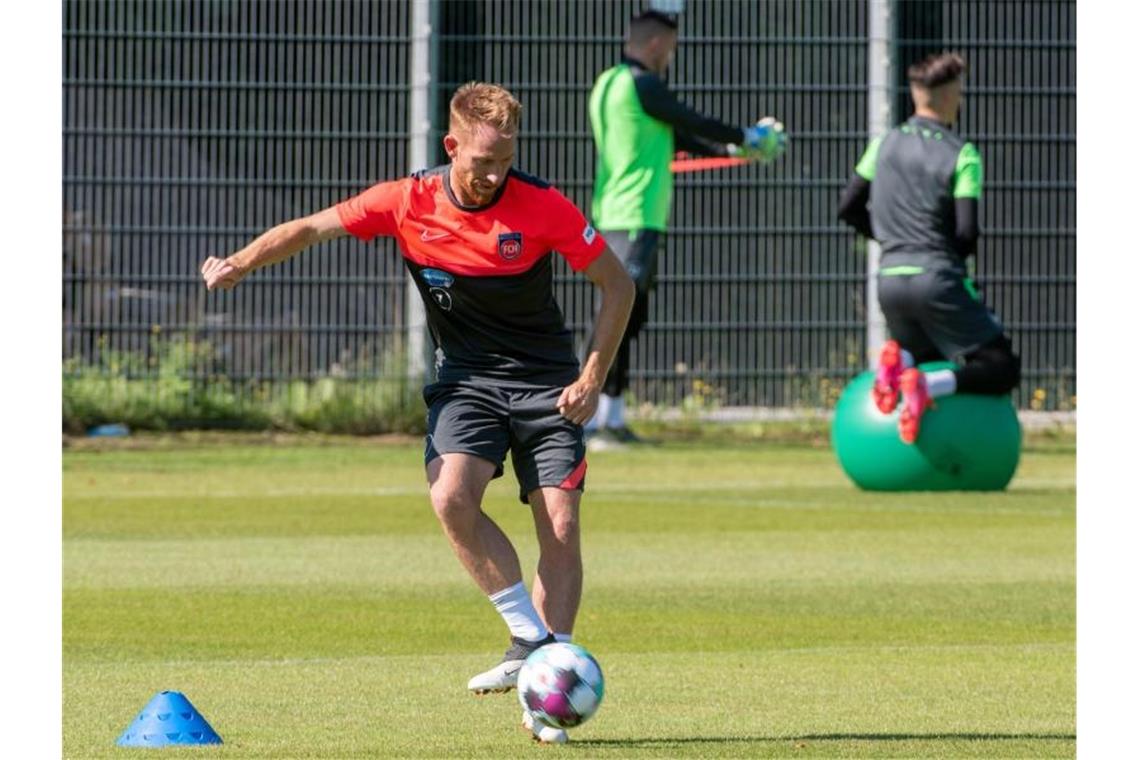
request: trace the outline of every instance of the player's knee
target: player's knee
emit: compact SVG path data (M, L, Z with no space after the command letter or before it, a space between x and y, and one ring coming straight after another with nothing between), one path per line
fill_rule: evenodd
M580 533L579 523L577 515L569 510L564 513L557 516L552 520L552 531L555 539L559 544L569 546L577 544Z
M555 548L571 548L578 547L580 531L577 509L567 508L553 510L549 513L551 538Z
M1020 385L1021 379L1021 366L1020 357L1008 351L1003 358L1000 365L1001 367L999 381L1003 389L1002 393L1008 393Z
M439 521L452 530L461 531L468 529L473 529L479 512L479 505L477 499L473 499L471 495L462 490L452 489L441 489L431 491L431 501L433 509Z
M1008 393L1020 384L1021 374L1020 357L1013 352L1011 342L1004 335L982 349L991 367L992 375L995 393L1002 394Z
M1021 380L1021 361L1019 356L1013 352L1011 343L1004 336L983 347L968 357L967 364L973 364L982 381L979 385L978 391L995 395L1003 395L1009 393L1019 385Z

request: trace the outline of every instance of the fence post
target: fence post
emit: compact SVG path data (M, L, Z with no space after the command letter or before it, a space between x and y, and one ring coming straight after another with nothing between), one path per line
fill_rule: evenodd
M893 9L894 0L869 0L868 69L868 131L871 139L891 129L894 122L895 80L894 63L896 45ZM877 276L880 264L881 252L879 244L873 240L867 240L866 349L868 364L875 365L877 352L887 338L885 320L878 301Z
M429 158L432 154L430 142L432 137L430 110L434 102L433 93L435 86L433 78L433 11L436 5L435 0L412 0L411 42L409 68L410 72L409 135L408 151L409 169L413 171L429 168ZM405 323L408 377L414 384L429 382L434 368L434 359L427 327L424 305L414 281L409 274L406 281L405 306Z

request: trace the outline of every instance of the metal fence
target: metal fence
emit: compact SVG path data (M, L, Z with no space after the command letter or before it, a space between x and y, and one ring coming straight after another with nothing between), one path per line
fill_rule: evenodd
M394 2L77 2L64 5L64 351L73 363L93 362L111 350L155 357L168 336L190 337L214 346L209 360L186 367L187 377L274 380L400 373L407 303L402 265L394 244L342 240L249 279L230 294L205 294L195 271L204 255L230 253L272 224L325 207L374 183L420 168L409 164L413 0ZM867 139L868 2L820 0L732 2L688 0L670 86L699 110L742 125L768 113L782 117L792 136L792 149L779 163L680 176L648 325L635 345L632 391L639 401L671 406L692 400L738 406L829 406L845 379L862 369L865 353L865 245L835 220L836 199ZM1023 356L1025 379L1017 401L1032 408L1069 408L1075 393L1075 6L1055 0L999 2L893 2L898 72L929 49L959 49L971 63L961 131L978 145L987 166L977 278ZM526 107L518 166L548 179L588 210L595 166L586 105L594 77L618 59L625 22L643 2L440 1L431 3L432 143L438 143L450 93L462 82L479 78L508 85ZM592 310L592 287L559 264L558 293L572 328L584 340ZM901 77L896 116L909 110Z
M270 226L326 207L378 181L408 173L409 3L341 2L84 2L64 5L64 356L93 361L112 350L156 358L167 336L191 337L215 347L207 363L194 363L184 371L200 376L223 374L232 379L311 379L331 374L373 374L391 370L382 362L401 341L405 295L402 263L391 240L367 248L346 238L250 278L230 294L206 294L196 270L204 257L232 253Z

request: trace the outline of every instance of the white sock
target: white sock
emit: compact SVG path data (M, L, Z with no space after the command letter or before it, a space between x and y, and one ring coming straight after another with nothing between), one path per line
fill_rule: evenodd
M512 636L528 641L538 641L548 636L548 630L534 607L523 583L519 583L489 595L489 599L507 624Z
M555 638L557 642L568 643L572 640L572 634L566 633L554 633Z
M903 370L916 366L913 354L906 350L900 348L900 358Z
M596 430L605 426L610 410L610 406L613 398L603 393L599 395L599 402L595 414L585 426L585 430L590 431Z
M953 370L947 369L926 372L925 377L929 394L933 398L954 394L956 390L956 377Z
M605 425L611 428L621 428L624 424L624 400L622 396L610 397L610 402Z

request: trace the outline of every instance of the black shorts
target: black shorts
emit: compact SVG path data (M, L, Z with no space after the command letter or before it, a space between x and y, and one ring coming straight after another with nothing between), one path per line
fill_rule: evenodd
M468 380L439 382L427 386L422 394L428 409L425 466L441 454L462 453L477 456L496 464L495 477L503 476L506 453L510 451L522 502L528 503L527 494L540 487L556 487L583 491L585 487L586 455L583 428L562 416L555 406L564 386L504 384Z
M902 274L878 274L879 301L890 335L919 362L941 358L961 363L963 357L1002 335L1004 330L996 316L984 305L964 273L945 266L893 267L910 273Z
M657 253L664 236L660 231L649 229L631 230L601 231L608 245L622 263L636 287L635 301L631 311L625 334L627 339L632 339L638 335L642 327L649 319L648 296L655 286L657 270Z

